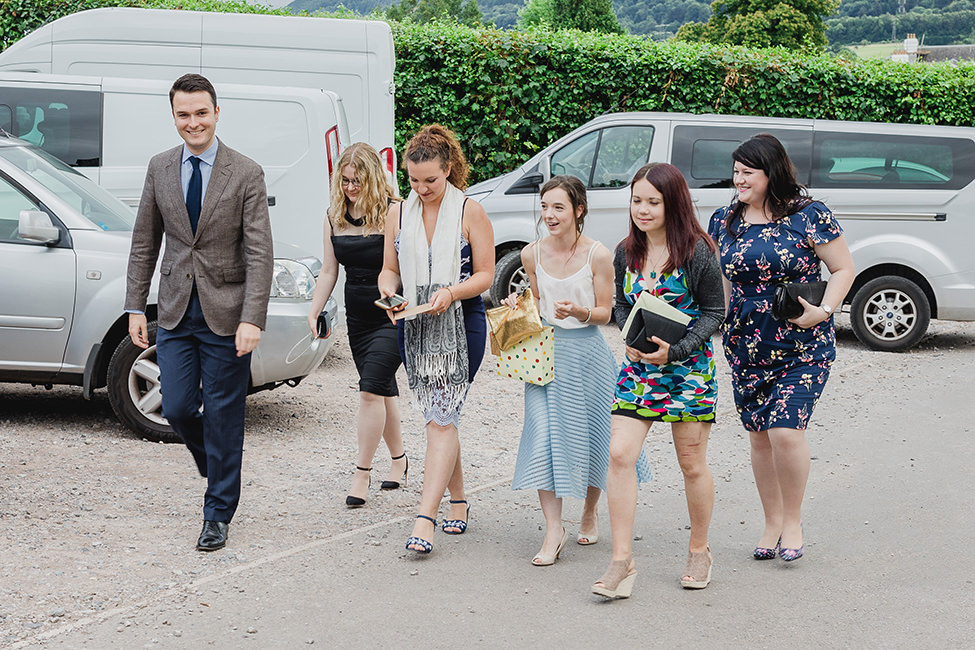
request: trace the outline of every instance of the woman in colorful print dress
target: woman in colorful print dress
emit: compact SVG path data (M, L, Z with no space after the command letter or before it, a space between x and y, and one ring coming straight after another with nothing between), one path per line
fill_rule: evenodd
M736 201L712 215L709 230L718 247L729 305L724 328L724 351L732 370L735 402L743 424L750 435L752 468L765 516L765 528L752 555L761 561L779 556L786 561L798 560L805 552L800 510L810 468L810 449L804 434L814 407L826 383L835 354L835 334L831 315L834 307L841 305L854 280L853 262L840 226L825 204L811 199L797 182L795 168L778 139L764 133L745 142L733 152ZM786 321L773 318L771 308L774 285L782 281L807 283L821 280L820 261L828 267L830 275L822 304L813 305L800 298L804 311L799 317Z
M383 263L384 224L389 205L395 200L396 190L387 180L379 155L369 144L358 142L344 150L337 163L338 172L332 176L328 216L324 222L324 256L308 318L311 331L317 336L317 319L336 284L340 264L345 267L346 275L344 295L348 336L353 357L359 377L358 454L353 483L345 499L348 508L365 506L374 455L382 438L392 458L389 474L381 485L382 489L396 489L406 482L408 463L402 440L395 374L401 363L395 326L374 302L378 298L377 279Z
M379 294L389 297L401 290L407 301L406 308L428 304L431 308L424 313L409 316L398 322L400 348L415 407L424 413L427 440L421 503L406 549L423 554L430 553L437 516L445 491L450 493L449 514L440 527L444 533L458 535L467 531L469 506L465 495L458 428L461 409L484 354L487 326L481 294L489 288L494 276L494 239L492 226L482 205L464 196L469 167L455 135L443 126L435 124L423 127L407 144L403 157L412 191L405 202L392 205L386 221L384 263L378 281Z
M554 379L544 386L525 384L525 418L511 489L536 489L547 527L541 548L531 561L534 566L554 565L568 537L562 522L562 500L567 496L585 500L577 540L580 545L595 544L598 538L597 504L605 483L609 450L612 385L616 362L598 326L610 321L613 298L613 269L610 251L582 233L588 207L585 187L577 177L564 175L551 178L541 189L541 223L549 234L522 249L522 261L545 324L554 327ZM510 308L517 309L517 295L513 294L504 301Z
M688 560L679 582L686 588L705 588L711 577L711 556L708 544L708 533L714 498L713 478L706 464L707 441L715 415L717 389L711 337L720 325L723 313L722 283L713 244L698 223L685 179L673 165L655 162L640 168L631 182L630 223L629 236L617 247L614 261L616 285L615 318L622 329L639 295L646 291L692 317L684 336L675 345L653 336L658 349L648 354L627 345L626 359L619 373L612 411L612 429L607 490L613 541L612 562L603 577L593 585L592 592L607 597L628 597L636 574L631 545L639 479L635 466L648 431L654 422L670 423L677 458L683 475L691 529Z

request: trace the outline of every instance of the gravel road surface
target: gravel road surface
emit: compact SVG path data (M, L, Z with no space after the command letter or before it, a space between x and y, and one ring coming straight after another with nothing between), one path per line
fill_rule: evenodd
M497 377L488 354L460 421L464 466L472 502L470 530L464 536L435 535L433 555L421 559L403 549L419 499L424 442L421 418L403 401L404 432L411 463L410 484L398 492L377 490L390 462L381 446L367 507L352 511L343 507L355 453L356 375L343 328L327 361L300 385L249 397L242 501L225 550L205 555L195 551L204 485L184 447L144 442L116 423L104 391L85 402L76 388L41 389L0 383L0 648L299 648L313 646L428 648L962 648L975 638L975 577L967 562L971 533L975 531L972 372L975 362L975 324L935 323L922 345L904 354L870 352L859 345L840 316L838 360L808 434L814 457L804 513L807 556L795 563L755 562L749 556L763 524L750 468L747 439L734 414L726 364L720 359L719 421L712 431L709 458L718 492L710 539L715 562L713 583L704 591L684 591L678 584L689 532L680 476L668 429L652 429L646 445L656 479L640 491L634 548L639 573L631 599L606 603L588 592L610 559L609 521L603 500L599 543L585 548L571 542L555 567L537 568L528 563L540 544L542 519L535 492L509 490L522 422L522 384ZM574 541L581 502L566 500L566 527ZM617 332L603 329L618 358L623 356Z

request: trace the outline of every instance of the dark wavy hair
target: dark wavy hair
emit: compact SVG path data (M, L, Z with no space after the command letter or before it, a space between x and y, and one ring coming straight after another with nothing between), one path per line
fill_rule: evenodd
M797 180L795 167L781 142L771 134L757 134L737 147L732 154L733 160L753 169L762 170L768 178L765 206L776 220L796 212L811 201L807 191ZM726 220L725 226L729 234L734 234L734 224L743 218L745 205L737 200L732 209L730 218Z
M641 180L647 180L658 190L663 198L667 246L670 254L668 261L662 272L669 273L686 264L693 255L697 242L703 238L713 253L715 247L710 238L699 224L686 181L679 170L669 163L649 163L638 170L630 183L631 193L635 184ZM624 250L628 268L635 271L640 269L646 259L648 250L648 241L645 233L637 228L630 213L629 233L624 242Z

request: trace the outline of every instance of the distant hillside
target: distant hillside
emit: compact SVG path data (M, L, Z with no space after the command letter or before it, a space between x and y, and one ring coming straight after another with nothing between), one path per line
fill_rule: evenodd
M613 6L621 25L631 33L651 36L656 40L662 40L673 35L679 26L687 22L705 22L710 14L709 2L702 0L613 0ZM394 4L393 0L294 0L289 7L297 11L332 11L342 6L361 14L367 14L377 7L385 7ZM516 25L519 11L525 4L525 0L477 0L479 8L487 23L493 23L500 28L509 28Z
M975 0L906 0L904 9L909 13L897 15L900 0L842 0L835 15L826 20L827 37L832 45L844 45L900 39L909 31L925 37L926 45L972 42L975 38ZM622 26L632 34L648 36L659 41L673 36L681 25L688 22L706 22L710 15L710 2L705 0L612 0L614 9ZM516 26L519 11L526 0L477 0L485 21L502 29ZM393 4L394 0L295 0L288 6L294 10L332 11L342 6L361 14L367 14L377 7Z

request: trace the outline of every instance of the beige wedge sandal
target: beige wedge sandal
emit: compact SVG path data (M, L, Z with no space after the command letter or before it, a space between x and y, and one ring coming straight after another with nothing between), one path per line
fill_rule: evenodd
M680 581L681 585L685 588L692 589L702 589L707 587L711 579L712 569L712 558L709 547L703 552L689 552L688 558L684 573Z

